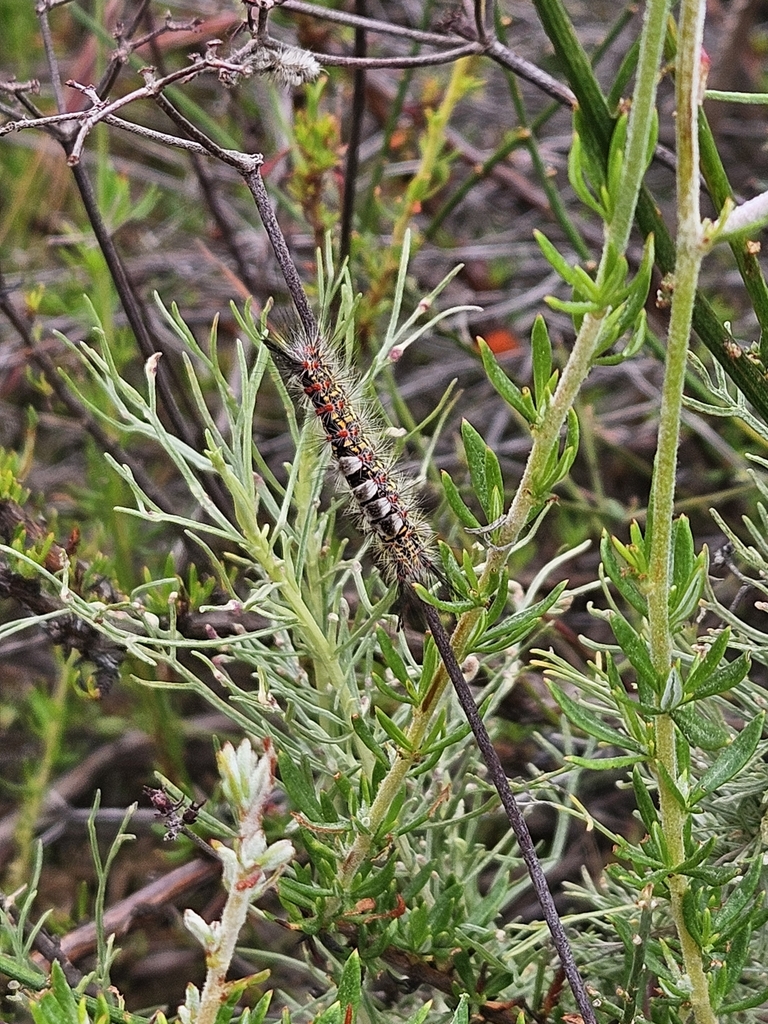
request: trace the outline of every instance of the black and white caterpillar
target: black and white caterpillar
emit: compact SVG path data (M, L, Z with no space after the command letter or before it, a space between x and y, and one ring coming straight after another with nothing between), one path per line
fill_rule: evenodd
M374 557L388 583L397 583L402 592L415 582L426 584L441 575L433 560L433 534L412 497L412 487L398 471L384 443L378 424L364 412L364 404L357 399L357 390L349 372L342 367L335 349L318 331L311 336L298 324L283 334L270 333L266 343L283 378L303 394L307 405L313 409L324 431L337 467L349 487L362 532L372 535Z

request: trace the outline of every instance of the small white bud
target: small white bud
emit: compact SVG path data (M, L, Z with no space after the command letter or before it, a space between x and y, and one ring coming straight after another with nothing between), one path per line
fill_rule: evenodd
M157 352L151 355L145 362L145 373L148 378L152 378L156 377L157 373L158 364L163 353Z
M199 915L191 909L185 909L183 917L184 924L186 928L202 945L207 955L214 952L218 948L220 923L216 922L209 924Z
M185 992L185 1001L184 1005L178 1007L178 1017L182 1024L190 1024L197 1019L200 1006L200 993L196 986L188 982Z

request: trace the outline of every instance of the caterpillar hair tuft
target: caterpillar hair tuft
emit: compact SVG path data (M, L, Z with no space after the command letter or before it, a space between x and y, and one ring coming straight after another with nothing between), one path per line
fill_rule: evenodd
M372 537L374 557L387 582L398 585L402 593L410 591L412 583L429 584L433 579L442 577L433 559L433 534L413 497L413 487L397 469L382 436L380 425L367 413L358 397L359 390L349 370L343 367L334 345L325 338L321 329L311 335L298 322L279 332L271 331L266 343L283 378L304 396L305 404L313 409L325 433L335 464L348 485L361 530Z

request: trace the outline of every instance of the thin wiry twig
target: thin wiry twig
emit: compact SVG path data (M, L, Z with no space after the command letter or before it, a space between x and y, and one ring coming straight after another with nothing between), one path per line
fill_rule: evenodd
M137 39L130 41L129 51L132 52L150 43L166 33L177 32L193 32L203 24L203 19L198 17L183 21L174 20L168 12L163 23ZM146 0L145 7L149 4L150 0Z
M318 329L317 322L313 312L269 199L258 165L252 171L244 173L244 180L252 195L297 312L308 337L314 337Z
M32 128L36 129L43 128L59 127L63 129L67 125L75 125L82 116L76 113L61 113L53 115L42 115L27 119L23 118L7 122L0 127L0 136Z
M140 298L130 279L102 216L88 174L79 162L79 155L75 147L91 127L107 114L125 104L119 100L114 104L109 104L92 94L89 98L98 102L97 116L90 110L63 119L80 123L80 129L75 134L64 125L52 124L48 129L62 146L67 156L85 211L114 283L122 305L143 357L147 359L159 350L155 344L147 327L148 315ZM178 436L194 448L199 444L189 427L189 418L182 415L175 398L175 393L185 397L186 392L177 376L172 362L166 360L160 365L157 379L158 393ZM43 3L37 7L41 31L59 113L66 115L57 62L47 17L47 5ZM230 504L218 477L211 476L204 479L203 485L219 508L226 510ZM29 109L35 109L24 92L17 97ZM184 70L187 74L196 72L194 68ZM21 122L18 127L30 127L26 122ZM152 85L144 89L151 95ZM88 92L87 87L81 87L82 92Z
M48 18L48 5L44 2L38 4L36 11L40 27L45 55L55 99L56 108L58 112L65 112L65 101L60 72Z
M92 229L106 262L130 325L145 360L161 350L155 343L147 326L148 314L141 299L130 278L103 218L89 177L82 163L78 163L72 166L73 175ZM188 392L179 379L172 361L164 359L159 366L156 381L161 400L178 437L191 447L199 447L202 441L190 427L191 419L183 415L175 398L176 394L186 397ZM230 500L219 478L214 475L205 475L200 483L219 509L225 512L230 508Z
M350 120L350 126L345 165L340 233L339 254L342 261L349 256L356 195L357 178L359 166L359 149L362 136L362 128L365 106L366 71L364 67L357 66L353 76L353 96ZM364 58L367 53L366 30L361 26L356 26L354 46L356 58ZM356 0L356 10L359 16L365 16L366 0Z
M461 40L453 35L425 31L340 11L328 8L322 8L302 0L285 0L280 9L346 25L352 27L360 27L370 32L402 37L412 42L434 45L455 46Z
M231 209L225 202L220 187L206 163L197 152L190 152L190 158L200 189L218 229L221 241L226 248L237 269L238 276L253 295L257 295L263 285L259 270L247 257L242 245L238 243L235 226L232 222Z
M484 51L481 44L470 42L442 52L412 56L398 56L378 58L369 57L363 58L349 56L322 54L316 54L317 59L325 66L372 69L404 69L425 67L439 65L455 61L462 57L480 54Z
M452 648L450 640L434 607L423 601L424 614L444 665L454 687L459 702L476 739L479 749L516 837L538 901L550 932L564 971L585 1024L596 1024L595 1013L576 963L539 860L525 819L515 799L498 755L489 736Z
M68 163L73 164L80 160L86 137L94 127L108 116L131 104L139 99L152 97L160 90L170 84L196 77L200 72L194 67L181 69L166 76L160 81L155 80L151 69L144 69L145 85L113 101L109 102L100 97L93 86L84 85L74 80L68 80L67 85L85 95L91 102L92 106L78 116L79 125L75 139L68 151Z
M78 163L72 166L75 181L88 217L119 294L132 330L145 360L156 353L157 349L146 325L146 312L140 301L101 214L91 181L82 164ZM189 438L186 426L170 390L169 381L165 381L168 394L163 396L167 404L167 410L176 430L181 432L180 436ZM175 378L172 383L174 389L181 393L180 382ZM165 374L172 374L172 368L166 362L163 367Z

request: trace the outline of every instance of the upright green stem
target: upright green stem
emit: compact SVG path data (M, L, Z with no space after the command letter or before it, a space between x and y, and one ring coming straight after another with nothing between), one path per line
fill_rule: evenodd
M219 924L221 944L215 952L207 955L207 971L195 1024L214 1024L229 993L226 980L235 952L237 942L246 921L252 898L252 884L248 885L249 879L245 875L240 881L241 885L235 884L229 888L224 909Z
M51 697L41 713L44 717L41 731L42 747L40 754L29 766L17 823L14 833L17 853L9 868L6 883L8 890L12 891L26 882L30 877L32 866L35 829L47 795L50 791L52 771L61 749L62 740L66 726L67 710L67 698L73 683L75 670L71 658L66 664L62 663Z
M699 204L697 120L701 81L701 40L704 16L701 0L683 0L676 77L676 102L678 223L674 287L661 406L657 449L651 493L652 531L649 565L649 592L648 597L652 660L658 672L666 675L671 666L672 642L668 614L668 597L670 585L672 529L679 430L685 367L697 279L704 250Z
M467 57L456 60L450 79L438 108L427 116L427 130L425 135L418 169L409 183L402 201L401 208L392 230L392 243L381 265L381 269L377 277L371 284L367 298L370 308L374 308L387 291L400 259L404 239L415 212L427 196L445 147L445 129L457 104L468 92L472 86L471 70L475 59Z
M672 583L672 545L677 456L685 370L698 276L705 249L699 204L699 168L698 115L703 86L701 55L705 10L704 0L681 0L679 38L676 73L676 115L678 223L674 288L651 499L648 607L651 661L662 679L667 677L672 667L672 636L669 619L669 596ZM659 715L655 723L656 757L666 771L658 774L660 818L671 862L676 865L685 861L684 831L687 816L667 780L678 781L675 725L669 715ZM712 1008L700 949L686 927L682 904L688 885L687 876L676 874L669 877L671 909L679 937L683 964L690 983L690 1000L697 1024L715 1024L716 1017Z
M607 243L612 243L617 253L623 253L628 243L647 160L648 149L654 128L658 71L666 34L669 5L669 0L653 0L646 5L640 44L636 82L629 120L620 199L607 232Z

